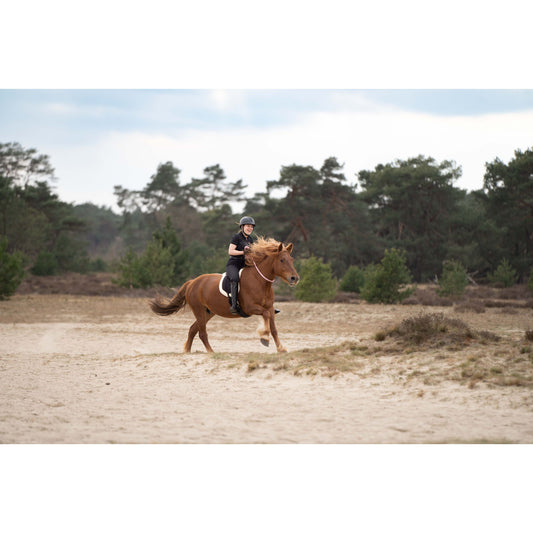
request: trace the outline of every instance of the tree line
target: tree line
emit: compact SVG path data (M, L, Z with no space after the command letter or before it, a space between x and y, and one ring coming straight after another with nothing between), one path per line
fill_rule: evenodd
M205 167L202 177L194 177L184 182L179 168L171 161L160 163L141 190L131 190L116 184L114 191L120 211L92 204L73 205L62 201L53 190L55 175L49 157L13 142L0 145L0 237L6 244L8 253L20 253L28 270L37 274L124 268L171 269L173 275L164 279L173 285L205 272L224 271L230 237L237 229L236 223L243 213L256 218L259 234L294 243L296 259L319 258L339 280L353 266L363 268L378 263L389 249L401 250L413 281L424 282L441 276L444 263L451 261L460 263L474 280L484 281L505 261L516 273L516 281L525 282L533 268L533 149L517 150L507 164L498 158L486 163L482 189L468 192L455 186L462 169L451 161L439 161L423 155L377 165L373 170L360 170L352 181L343 173L343 164L335 157L328 157L320 168L295 164L281 167L278 179L266 182L264 191L248 197L243 179L231 181L219 164ZM235 213L231 205L243 206L242 212Z

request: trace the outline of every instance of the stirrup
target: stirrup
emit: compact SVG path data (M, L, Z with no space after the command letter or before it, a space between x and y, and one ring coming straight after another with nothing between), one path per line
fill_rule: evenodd
M249 318L251 315L246 314L240 306L238 303L236 310L236 312L234 312L232 307L231 306L230 310L232 313L233 314L237 314L242 317L245 318Z

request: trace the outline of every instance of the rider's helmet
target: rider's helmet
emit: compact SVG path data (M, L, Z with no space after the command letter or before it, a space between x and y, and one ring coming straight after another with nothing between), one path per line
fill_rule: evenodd
M254 226L255 228L255 222L253 218L248 216L245 216L240 219L239 224L241 226L249 224Z

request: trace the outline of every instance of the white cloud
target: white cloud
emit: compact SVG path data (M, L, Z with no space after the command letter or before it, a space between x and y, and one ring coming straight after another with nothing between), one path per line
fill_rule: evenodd
M229 111L234 112L244 107L244 104L246 100L245 96L245 92L234 90L211 90L207 92L209 102L215 110L225 112Z
M168 135L153 135L141 132L109 133L92 145L49 150L58 176L60 197L67 201L91 201L99 204L114 205L113 185L121 185L130 189L138 189L145 186L159 163L171 161L182 170L182 183L201 176L205 167L219 162L231 182L241 178L248 185L247 196L264 190L266 181L278 178L281 166L294 163L319 167L328 156L335 156L345 164L345 174L350 182L354 182L356 172L365 169L373 169L376 165L423 154L439 160L453 160L463 168L463 177L456 185L469 190L482 188L485 163L498 157L505 161L512 158L515 149L526 149L533 144L533 112L498 114L469 117L438 117L426 114L381 109L366 112L310 113L300 122L292 125L258 129L245 128L222 131L208 131L190 130L175 137Z

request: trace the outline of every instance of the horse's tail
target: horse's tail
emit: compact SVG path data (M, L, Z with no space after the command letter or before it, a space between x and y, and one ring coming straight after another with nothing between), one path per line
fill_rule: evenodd
M167 316L177 312L187 304L185 295L187 287L192 280L189 280L183 284L171 299L162 297L158 295L154 299L149 301L149 305L152 311L158 315Z

